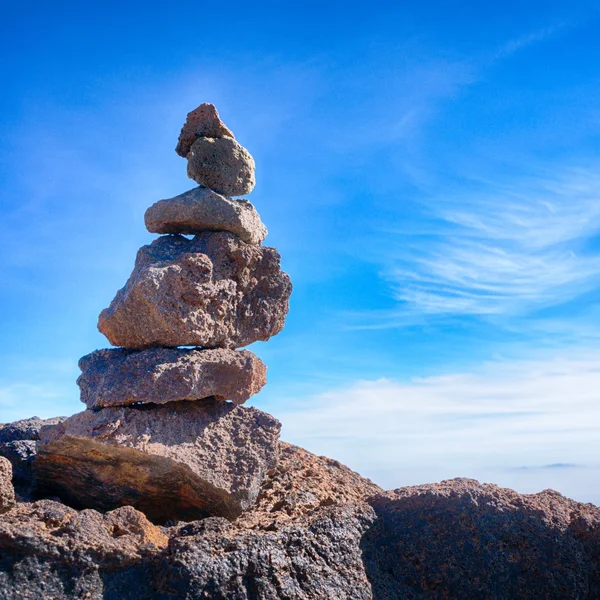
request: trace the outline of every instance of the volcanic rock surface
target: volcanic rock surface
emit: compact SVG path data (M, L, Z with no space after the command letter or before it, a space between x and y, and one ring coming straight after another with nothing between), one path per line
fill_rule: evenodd
M12 464L5 458L0 456L0 514L9 511L15 504L15 493L12 481Z
M214 515L233 519L256 500L261 485L268 472L277 462L280 424L276 419L254 408L246 408L215 400L176 402L160 406L110 407L96 412L88 410L72 416L57 426L42 428L38 453L34 465L38 488L47 496L57 496L75 507L107 510L126 505L134 506L157 522L175 519L190 519Z
M273 248L248 245L229 232L205 232L190 240L181 236L163 236L139 250L133 272L124 288L117 293L110 306L100 314L98 328L113 345L129 348L146 348L154 346L191 346L237 348L259 340L265 341L282 330L289 305L291 283L287 274L280 270L280 254Z
M225 197L205 187L200 186L173 198L158 201L146 210L145 217L145 222L147 230L152 233L165 234L182 234L193 235L206 231L228 231L235 234L243 241L249 244L261 245L267 235L267 230L253 205L248 200L233 200Z
M50 418L45 420L37 417L30 418L6 424L0 424L0 454L12 463L13 483L18 496L24 499L29 499L32 492L33 481L31 470L32 462L36 454L36 446L41 426L57 424L63 421L65 417Z
M250 193L255 185L255 162L249 152L234 139L229 137L214 138L206 137L200 137L193 143L187 156L187 176L200 184L226 196L240 196Z
M212 397L221 400L230 400L237 404L242 404L261 389L266 384L266 367L261 360L248 350L241 351L222 349L203 350L180 348L155 348L139 351L119 348L99 350L81 358L79 364L82 373L77 382L81 390L81 400L91 409L109 406L119 406L141 403L165 404L173 401L196 400Z
M192 145L198 138L203 137L214 138L227 137L234 138L234 134L227 128L220 118L217 109L213 104L208 103L204 103L188 114L186 121L181 131L176 149L177 154L185 158L188 154Z
M122 508L102 515L94 510L77 511L50 500L18 505L0 518L0 600L23 598L157 600L208 598L219 600L311 600L322 597L337 600L539 600L596 600L600 595L600 508L575 502L549 490L531 496L464 478L385 492L339 463L281 443L281 459L263 483L258 501L233 522L217 517L162 527L153 525L132 508Z

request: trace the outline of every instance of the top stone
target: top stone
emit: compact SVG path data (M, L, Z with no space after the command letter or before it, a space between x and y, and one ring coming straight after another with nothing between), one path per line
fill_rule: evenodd
M189 153L192 145L199 137L218 138L225 137L234 138L234 135L221 120L215 106L209 103L204 103L188 114L186 121L181 131L176 149L177 154L185 158Z
M225 196L240 196L250 193L255 185L255 163L250 153L236 141L233 134L222 122L214 105L205 103L189 113L180 134L176 152L188 160L187 175L199 184Z

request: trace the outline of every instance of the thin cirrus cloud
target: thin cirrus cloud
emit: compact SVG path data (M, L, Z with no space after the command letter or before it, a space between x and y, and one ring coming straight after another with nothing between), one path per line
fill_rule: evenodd
M597 477L590 478L590 472L600 466L600 437L597 426L600 414L597 391L600 387L600 353L597 349L568 349L555 358L541 354L533 359L496 360L464 372L405 381L386 379L362 381L294 402L289 398L278 415L284 424L283 436L286 440L303 445L313 451L338 458L385 487L390 487L462 476L495 481L523 492L533 492L551 486L585 501L599 501L600 493ZM557 465L578 466L559 469Z
M593 240L600 230L600 178L593 170L569 169L557 175L518 181L512 184L497 185L487 182L481 191L428 200L426 208L435 226L424 236L402 236L386 272L396 299L402 303L404 309L414 313L435 315L521 315L544 307L560 305L600 286L600 253L593 246Z

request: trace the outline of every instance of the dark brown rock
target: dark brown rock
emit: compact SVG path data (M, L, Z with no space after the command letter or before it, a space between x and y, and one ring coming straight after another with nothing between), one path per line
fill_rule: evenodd
M570 500L551 490L529 495L467 479L457 479L434 484L402 488L369 500L378 518L360 542L366 570L373 587L373 597L382 600L412 598L416 600L442 599L589 599L600 598L600 508Z
M178 519L186 520L212 515L234 518L255 501L267 472L277 463L280 422L255 408L246 408L219 401L174 402L167 405L105 408L97 412L87 411L74 415L56 427L42 428L34 470L38 486L47 496L58 496L72 506L107 510L126 505L134 506L156 522Z
M187 157L188 162L187 171L188 177L202 185L226 196L238 196L248 194L255 188L255 163L250 153L233 138L225 137L218 138L200 137L192 145Z
M248 200L233 200L225 197L205 187L200 186L173 198L158 201L145 212L145 222L147 230L152 233L167 234L180 234L193 235L206 231L228 231L235 234L243 241L249 244L260 245L266 237L267 230L253 205Z
M213 104L204 103L188 114L186 121L181 131L176 149L177 154L185 158L188 154L193 143L200 137L218 138L223 137L235 138L233 134L225 125L220 118L216 108Z
M33 482L31 470L31 465L36 453L36 444L39 439L39 432L42 426L57 424L66 418L60 417L43 420L37 417L27 419L5 424L0 424L0 455L8 459L12 463L13 483L18 496L24 499L30 499L33 491Z
M261 360L248 350L243 351L220 349L205 350L176 348L153 348L141 351L118 349L99 350L81 358L79 364L82 374L77 381L81 391L81 400L90 408L96 408L144 403L164 404L175 401L196 400L212 397L221 400L230 400L237 404L242 404L261 389L266 384L266 367Z
M10 462L4 457L0 457L0 514L7 512L15 506L15 493L12 481L12 467Z
M113 345L140 349L155 346L189 346L237 348L259 340L265 341L282 330L288 310L291 285L288 275L280 270L280 254L273 248L248 245L229 232L205 232L190 240L181 236L164 236L139 250L133 272L124 288L117 293L109 308L104 310L99 317L98 328Z

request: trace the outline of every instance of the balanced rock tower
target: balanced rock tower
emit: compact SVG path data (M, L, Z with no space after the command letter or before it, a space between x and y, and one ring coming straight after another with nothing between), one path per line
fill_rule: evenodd
M239 144L211 104L203 104L188 114L175 151L188 160L188 174L200 187L152 205L145 214L146 229L161 236L139 250L131 276L99 318L98 328L116 348L95 351L80 360L79 388L87 409L60 423L42 428L34 469L38 486L44 495L55 495L75 507L107 510L130 504L158 522L216 516L232 519L255 502L263 479L278 460L280 422L261 410L239 406L266 384L266 366L251 351L238 349L259 340L266 341L284 328L292 282L280 267L280 256L274 248L260 246L268 233L252 203L230 198L249 193L255 186L255 164L249 152Z

